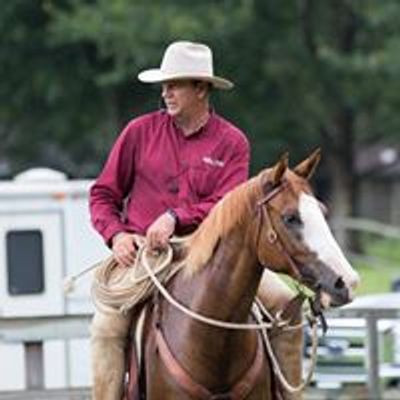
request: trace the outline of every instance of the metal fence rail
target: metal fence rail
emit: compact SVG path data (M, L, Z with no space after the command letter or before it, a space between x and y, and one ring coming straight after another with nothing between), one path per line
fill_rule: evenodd
M382 398L382 390L380 382L380 375L379 371L381 366L378 332L378 321L381 319L392 319L396 320L400 318L400 293L390 293L386 294L381 294L358 297L352 304L336 310L329 312L329 317L346 318L362 318L366 320L367 350L365 356L365 362L368 378L367 382L368 388L369 398L378 400Z
M362 318L366 319L367 347L365 362L368 378L368 391L370 399L381 399L382 391L380 383L379 370L380 365L378 331L377 324L379 319L400 319L400 293L390 293L390 294L367 296L356 299L352 304L328 313L328 318ZM0 318L0 341L25 343L41 341L52 339L71 339L89 336L89 324L91 316L87 314L78 315L38 317L4 318Z
M0 400L90 400L90 392L88 388L78 389L58 390L54 389L48 390L17 391L13 392L0 392Z
M382 398L382 391L379 374L380 363L378 329L378 320L383 319L400 319L400 293L383 294L359 297L350 305L328 312L327 318L362 318L366 320L367 349L365 356L365 362L368 378L368 398L378 400ZM28 344L34 342L40 342L52 339L67 339L84 338L89 336L89 326L91 315L86 314L66 315L39 317L0 318L0 342L15 342ZM335 221L334 225L338 225L343 229L367 232L386 237L400 239L400 229L373 221L348 218L340 221Z

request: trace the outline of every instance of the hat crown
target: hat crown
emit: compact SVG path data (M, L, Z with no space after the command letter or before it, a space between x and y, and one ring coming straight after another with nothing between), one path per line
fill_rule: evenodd
M232 82L219 76L215 76L213 70L213 58L211 49L207 45L200 43L196 43L188 41L178 41L169 45L165 51L161 64L159 68L153 68L142 71L138 74L138 79L143 82L148 83L160 83L172 80L187 79L191 79L200 80L208 82L214 87L220 89L230 89L234 86Z
M163 73L170 74L179 73L196 75L213 76L213 61L212 52L210 48L204 44L194 43L187 41L179 41L169 45L164 54L160 68Z

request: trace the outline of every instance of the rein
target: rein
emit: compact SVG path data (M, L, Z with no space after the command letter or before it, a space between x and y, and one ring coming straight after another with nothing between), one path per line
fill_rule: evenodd
M253 305L252 312L256 319L257 324L241 323L234 323L227 321L223 321L208 317L195 312L182 304L172 297L168 291L157 278L148 262L145 246L139 249L137 257L143 258L143 265L147 272L149 277L162 295L171 305L178 309L186 315L205 324L226 329L245 330L261 330L262 337L273 366L273 369L282 386L290 393L296 393L301 391L310 383L316 363L316 358L318 341L317 324L315 316L309 317L309 322L312 328L312 339L311 364L305 379L298 386L294 386L289 383L283 374L278 361L275 355L267 332L274 327L278 327L286 330L303 329L304 323L297 324L296 326L290 326L288 321L281 320L278 312L274 318L270 315L260 301ZM295 276L301 277L299 270L293 257L287 252L280 239L269 213L268 203L283 190L287 187L287 183L286 182L274 188L263 198L257 202L257 212L259 216L259 222L256 239L256 248L258 252L261 235L261 230L263 223L263 215L268 228L267 235L269 243L276 246L287 261ZM160 330L158 329L156 334L157 342L166 364L171 370L173 374L180 377L179 381L188 389L192 390L199 385L188 376L172 356L164 339ZM204 388L202 399L213 398L210 392L205 388L201 386L200 394ZM267 316L270 322L264 322L264 316Z
M275 327L282 328L284 331L289 330L302 329L306 323L301 323L294 326L290 326L288 321L281 320L279 314L274 318L263 306L261 302L256 299L256 304L253 304L252 310L257 322L256 324L227 322L204 316L188 308L173 298L168 291L158 279L150 266L147 258L146 245L144 245L138 249L137 257L142 259L143 265L146 270L149 277L162 295L170 304L188 316L205 324L225 329L256 330L260 330L275 372L282 385L288 392L293 393L301 391L309 384L316 365L318 340L317 323L316 318L312 316L308 316L308 321L312 328L312 341L311 364L305 380L299 386L292 386L284 376L271 346L267 331ZM161 348L165 348L165 344L159 333L157 342L161 345ZM170 359L169 351L164 350L164 357ZM272 322L268 323L264 322L264 316L267 316ZM167 361L169 365L176 365L176 362ZM187 378L182 378L182 382L187 382ZM178 375L182 375L181 369Z
M253 323L236 323L220 320L205 316L194 311L180 303L171 295L163 284L159 281L151 267L147 258L146 245L142 246L138 251L137 257L142 259L143 265L149 277L162 295L169 303L182 312L193 319L208 325L225 329L242 330L254 330L271 329L275 327L285 327L289 322L276 319L271 322L266 322L251 324Z
M262 330L261 333L263 337L263 340L267 350L273 366L276 375L287 392L292 393L296 393L302 391L310 383L315 368L317 357L317 349L318 345L317 334L317 325L315 317L311 317L310 324L312 329L311 358L311 363L306 376L303 380L298 386L294 386L290 384L282 372L281 368L278 361L276 357L269 338L267 330ZM263 316L267 311L261 302L258 302L258 307L255 311L254 314L257 321L262 321ZM287 329L295 329L298 327L289 327Z

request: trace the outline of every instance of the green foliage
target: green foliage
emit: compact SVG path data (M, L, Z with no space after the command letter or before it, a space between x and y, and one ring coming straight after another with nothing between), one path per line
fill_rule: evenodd
M364 242L363 246L366 250L367 255L377 257L383 260L387 263L390 263L400 265L400 241L397 239L381 239L377 240L376 238L366 237L368 238L364 238Z
M367 258L365 261L357 261L355 265L361 276L361 285L358 291L358 294L382 293L391 291L391 286L394 280L400 279L400 251L399 240L379 239L368 237L370 238L364 238L364 247Z
M97 172L116 134L129 118L156 107L158 102L158 87L152 88L137 82L136 75L142 69L159 65L163 49L173 40L182 39L205 41L214 49L217 73L235 80L236 90L231 93L215 93L214 106L247 132L253 145L253 172L272 162L285 150L289 150L296 161L311 149L321 145L338 158L338 164L347 163L357 145L377 138L394 136L398 129L400 41L399 29L400 3L394 0L355 0L283 2L276 0L205 0L198 2L159 0L14 0L3 4L0 13L0 31L2 39L0 55L0 73L4 79L0 88L1 158L7 158L16 170L31 164L45 164L63 169L76 176L92 175Z
M357 295L364 295L378 293L385 293L391 291L391 286L394 280L400 278L400 274L397 267L383 266L379 266L379 268L375 268L369 264L357 262L355 265L357 269L360 274L361 280L361 285L357 291Z

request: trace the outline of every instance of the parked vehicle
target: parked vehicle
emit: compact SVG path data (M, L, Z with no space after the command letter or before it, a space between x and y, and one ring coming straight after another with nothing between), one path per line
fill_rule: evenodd
M27 317L42 317L92 313L93 309L89 296L90 279L83 279L75 291L68 298L63 292L63 281L65 277L75 274L105 257L107 251L100 238L92 229L90 223L87 202L88 189L91 182L87 180L68 180L65 175L57 171L39 168L23 172L10 181L0 181L0 275L0 318ZM43 368L43 387L50 388L77 386L87 386L90 382L88 360L88 339L52 340L36 343L12 343L0 341L0 391L5 390L25 389L36 381L27 375L37 373L38 368Z

